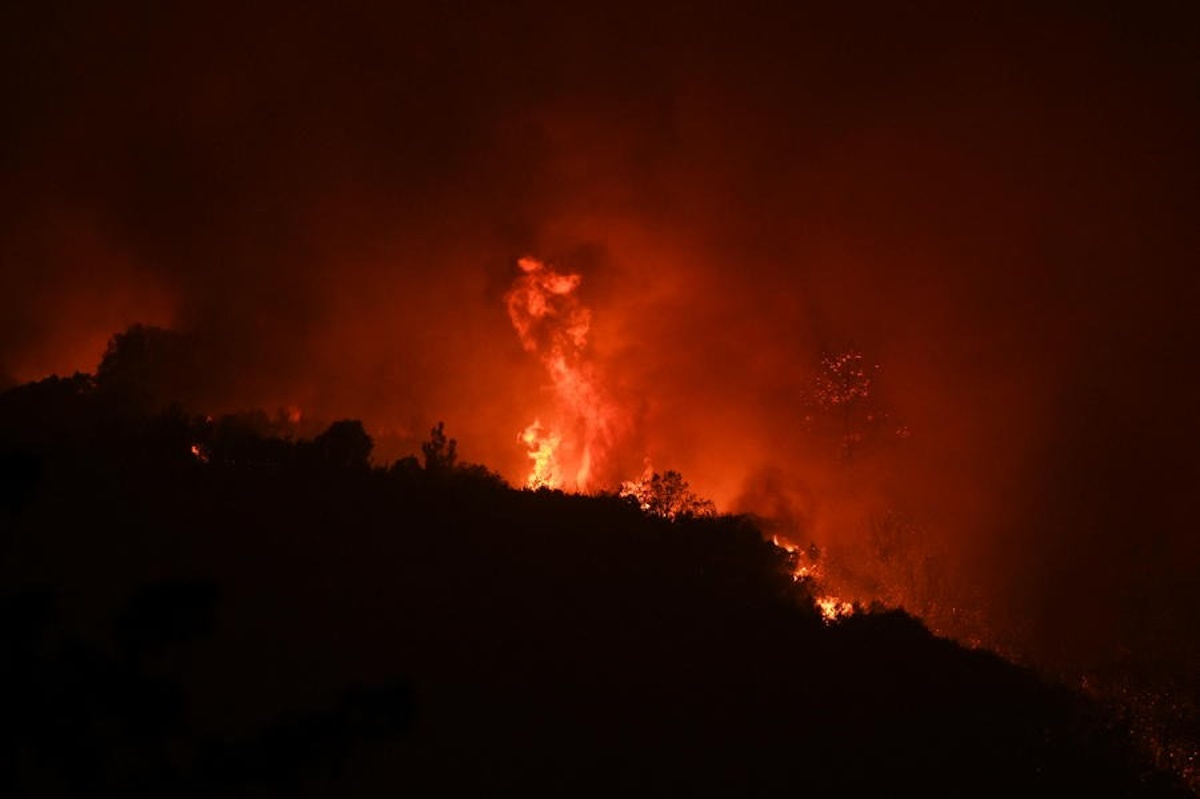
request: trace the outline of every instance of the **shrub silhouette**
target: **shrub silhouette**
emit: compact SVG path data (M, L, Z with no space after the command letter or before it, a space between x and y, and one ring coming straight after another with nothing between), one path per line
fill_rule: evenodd
M448 471L455 466L457 459L457 441L446 437L444 430L444 423L440 421L431 430L430 440L422 444L421 448L424 456L424 464L427 471L432 473Z
M97 369L95 378L97 387L130 407L154 411L172 402L191 397L200 372L198 359L192 340L180 333L158 327L136 324L111 339Z
M369 469L369 459L374 443L358 420L343 420L331 424L329 428L314 439L311 446L317 461L332 468L359 470Z

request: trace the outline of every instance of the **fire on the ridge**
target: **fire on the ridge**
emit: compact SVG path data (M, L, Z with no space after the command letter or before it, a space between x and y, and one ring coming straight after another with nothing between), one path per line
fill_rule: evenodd
M580 274L563 274L544 262L531 257L522 257L518 262L521 273L505 298L510 319L525 350L539 356L550 379L556 401L556 418L546 426L537 418L519 434L533 465L525 483L530 488L562 488L582 492L594 487L594 467L606 454L612 442L613 410L588 359L588 340L592 314L575 293L582 281Z
M526 480L527 487L532 489L549 488L559 488L562 484L562 473L557 458L557 450L561 442L561 435L551 432L546 434L539 420L535 420L520 435L520 439L528 449L528 456L533 462L532 469Z

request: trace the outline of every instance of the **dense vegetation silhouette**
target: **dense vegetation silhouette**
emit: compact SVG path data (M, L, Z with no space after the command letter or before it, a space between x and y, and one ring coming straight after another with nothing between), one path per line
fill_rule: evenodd
M139 386L137 359L113 356L97 376L54 378L0 392L0 522L3 526L0 596L3 796L455 795L996 795L1187 796L1171 776L1147 769L1118 725L1081 697L985 652L963 650L899 611L862 613L828 626L789 572L788 558L747 518L694 513L647 515L635 499L515 490L484 467L461 463L440 422L421 453L383 468L370 465L371 440L358 421L338 421L310 441L278 437L263 416L195 417ZM132 355L164 346L151 334Z

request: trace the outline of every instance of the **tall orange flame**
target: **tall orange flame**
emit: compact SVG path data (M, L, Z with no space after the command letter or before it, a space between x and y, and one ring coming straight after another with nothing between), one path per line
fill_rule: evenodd
M529 487L565 488L585 492L593 485L595 465L606 455L612 441L612 408L587 358L588 339L592 316L590 309L583 305L576 293L582 281L581 275L560 273L551 266L532 257L523 257L517 262L522 273L505 296L509 316L525 350L539 355L550 379L557 401L558 417L555 424L545 427L537 419L518 436L527 448L534 466L526 482ZM574 473L571 481L564 478L564 462L569 462Z
M559 488L562 484L562 473L557 457L557 450L561 442L561 436L555 433L544 434L540 420L536 420L520 434L520 439L528 449L528 456L533 462L533 468L526 481L527 486L532 489L547 488Z

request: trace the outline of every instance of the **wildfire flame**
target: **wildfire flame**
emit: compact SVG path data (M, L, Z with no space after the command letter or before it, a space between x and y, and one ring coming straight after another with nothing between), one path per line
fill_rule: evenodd
M585 493L593 481L595 464L605 456L612 445L614 410L599 381L587 355L592 314L576 294L582 282L581 274L563 273L534 257L522 257L518 262L521 273L505 296L509 317L525 351L538 354L550 379L557 400L559 416L555 424L544 426L538 417L518 434L533 465L525 481L527 488L566 488ZM839 406L870 395L870 375L856 351L829 358L824 365L831 376L820 386L824 402ZM679 484L679 493L686 499L686 484L671 471L661 478L653 474L648 462L641 480L622 482L620 495L636 497L643 510L650 511L653 503L646 497L654 480L670 488L672 475ZM818 577L818 562L791 542L776 536L773 543L793 556L793 581L815 581ZM832 594L821 594L814 602L828 624L855 612L852 603ZM564 460L570 460L575 474L568 480ZM672 505L662 512L673 519ZM696 507L708 511L711 502Z
M792 578L794 582L810 581L817 584L820 574L819 565L815 558L807 556L803 550L795 543L778 535L772 535L772 544L792 556L793 563ZM856 611L853 603L832 594L822 594L814 597L814 602L822 617L827 624L835 622L842 618L852 615Z
M536 420L520 434L520 439L528 449L528 456L533 462L533 468L526 481L526 485L531 489L548 488L555 489L562 485L562 476L556 453L562 438L554 433L544 434L540 421Z
M835 596L829 595L824 595L816 598L815 602L825 621L829 623L836 621L841 618L853 614L854 610L852 603L842 600Z
M523 256L518 262L521 273L505 297L509 317L525 350L539 355L549 377L557 400L559 419L545 428L538 418L518 435L534 465L525 483L530 487L568 488L585 493L593 483L595 466L611 446L613 410L590 364L587 351L592 314L575 293L583 281L579 274L563 274L538 259ZM574 473L569 481L564 475L567 460Z

